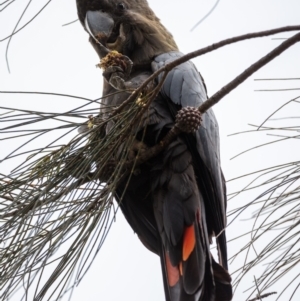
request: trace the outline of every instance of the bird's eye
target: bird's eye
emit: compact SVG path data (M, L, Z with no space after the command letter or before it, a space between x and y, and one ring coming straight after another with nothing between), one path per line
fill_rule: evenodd
M126 7L124 3L118 3L117 5L117 9L120 11L122 11L126 9Z

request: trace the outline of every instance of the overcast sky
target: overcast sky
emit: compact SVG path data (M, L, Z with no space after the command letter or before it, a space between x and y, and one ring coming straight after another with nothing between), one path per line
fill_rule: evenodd
M27 27L12 39L8 50L9 74L5 58L7 40L0 43L0 91L31 91L65 93L94 99L101 96L102 78L100 69L94 67L98 62L98 57L88 42L88 37L78 22L62 28L62 25L77 19L75 0L54 1ZM296 160L299 154L295 141L284 142L275 148L271 146L249 152L230 161L232 157L249 148L274 139L266 136L251 133L229 137L227 135L251 128L248 124L259 125L272 113L285 102L299 95L299 91L279 92L254 92L259 89L292 88L300 88L300 81L276 82L257 82L254 78L300 77L300 45L296 45L262 69L226 97L214 107L220 128L222 165L226 179L231 178L289 160ZM211 0L149 0L150 5L173 35L181 51L186 53L236 35L299 23L300 0L221 0L213 13L191 33L190 29L207 13L216 2ZM164 300L162 280L159 259L143 247L120 213L90 271L73 295L72 301L87 300L92 301L96 300L115 301L120 300L137 301ZM210 96L250 65L282 42L282 40L266 37L229 46L194 60L206 83ZM0 105L6 107L28 108L46 111L65 111L82 103L70 98L9 94L0 94ZM0 14L0 40L10 34L28 1L18 0L9 8ZM249 222L239 220L227 229L229 239L250 228ZM246 300L248 295L242 292L252 283L254 274L250 273L237 290L234 300L239 301ZM38 0L32 2L19 27L30 19L47 1ZM17 141L0 142L0 154L1 159L8 150L17 147ZM295 116L299 108L293 104L277 115L279 116ZM233 255L243 244L235 242L229 244L229 256ZM1 172L8 173L17 161L2 163ZM242 182L234 182L228 186L230 191L235 191L241 188ZM250 201L256 194L252 193L241 197L241 201ZM229 267L233 272L243 262L239 260ZM289 37L293 33L286 33L275 36L279 38ZM46 137L38 142L46 144L50 137ZM248 212L244 218L250 217L252 212ZM298 292L294 299L300 298L300 292ZM276 299L272 296L266 300L271 301ZM228 207L238 205L236 202Z

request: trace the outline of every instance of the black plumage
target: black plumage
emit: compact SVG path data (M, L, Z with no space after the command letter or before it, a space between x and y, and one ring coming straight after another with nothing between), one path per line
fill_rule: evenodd
M125 193L120 203L120 207L128 222L147 248L160 256L161 260L165 291L166 301L222 301L231 300L232 294L230 277L227 271L227 253L225 232L226 222L226 196L224 179L220 165L220 155L218 125L212 110L208 110L203 116L202 125L196 133L181 134L161 153L140 166L138 175L132 175L128 185L124 182L118 185L116 195L117 200ZM105 72L102 113L105 113L105 106L119 106L128 96L127 92L116 93L120 86L129 87L136 87L150 75L164 65L182 56L178 50L172 36L163 26L150 8L146 0L128 0L123 2L111 0L77 0L79 19L90 35L90 41L101 58L106 54L105 49L116 50L127 56L133 63L131 72L127 75L122 76L122 70L114 67ZM137 132L136 139L141 140L148 147L157 144L172 127L179 109L188 106L197 107L207 99L206 90L200 74L191 62L187 62L174 68L168 75L158 95L150 105L145 118ZM216 240L219 254L219 264L211 257L210 244L214 235L218 235ZM163 79L158 76L156 84Z

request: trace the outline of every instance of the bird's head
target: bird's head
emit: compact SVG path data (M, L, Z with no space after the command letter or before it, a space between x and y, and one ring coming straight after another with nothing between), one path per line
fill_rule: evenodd
M172 36L160 22L149 6L146 0L77 0L77 7L79 19L81 23L90 36L90 41L101 58L106 55L105 49L111 50L115 50L127 56L132 60L134 64L147 64L156 56L162 53L178 50L177 46Z

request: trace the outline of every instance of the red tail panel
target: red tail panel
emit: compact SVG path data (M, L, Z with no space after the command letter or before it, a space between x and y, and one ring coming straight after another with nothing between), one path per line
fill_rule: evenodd
M194 225L193 223L191 226L185 228L183 239L183 249L182 256L184 261L186 261L189 257L193 250L194 250L196 242Z

